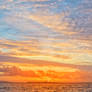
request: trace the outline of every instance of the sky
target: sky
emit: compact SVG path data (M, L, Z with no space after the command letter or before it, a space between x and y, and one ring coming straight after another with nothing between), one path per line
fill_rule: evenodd
M92 82L92 0L0 0L0 81L21 82Z

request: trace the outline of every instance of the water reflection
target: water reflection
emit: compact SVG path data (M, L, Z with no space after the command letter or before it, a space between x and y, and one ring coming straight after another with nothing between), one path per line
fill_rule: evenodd
M0 92L92 92L92 84L90 83L69 83L71 84L67 83L68 84L61 83L63 84L57 83L0 83Z

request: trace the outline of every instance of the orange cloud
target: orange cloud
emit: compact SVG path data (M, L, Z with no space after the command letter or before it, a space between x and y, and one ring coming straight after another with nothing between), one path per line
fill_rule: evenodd
M22 70L17 67L11 66L9 66L5 67L7 66L3 66L0 68L0 72L3 72L1 73L0 74L0 79L5 80L6 77L7 81L10 81L9 77L10 78L12 78L11 82L12 81L19 81L17 82L23 81L21 82L30 81L42 81L43 83L43 81L56 82L54 81L59 82L81 82L92 81L91 77L92 79L92 72L90 71L91 72L83 71L68 72L64 72L51 70L43 71L45 70L35 70L37 71L31 70ZM21 79L21 80L18 79L22 78ZM18 78L17 80L15 79Z
M55 55L54 57L66 59L71 59L71 57L64 55Z
M59 67L52 65L45 65L43 66L31 64L24 64L14 63L16 64L12 63L3 63L2 65L1 63L0 70L0 80L15 81L19 82L34 81L41 81L39 82L43 81L41 82L45 81L48 82L46 81L53 82L85 82L92 81L92 70L90 70L90 72L86 70L78 69L78 67L73 68L68 66L67 67L63 66L61 67L57 66ZM11 78L12 80L9 79ZM85 67L86 69L86 66ZM65 69L67 70L64 70ZM19 79L16 79L17 78Z

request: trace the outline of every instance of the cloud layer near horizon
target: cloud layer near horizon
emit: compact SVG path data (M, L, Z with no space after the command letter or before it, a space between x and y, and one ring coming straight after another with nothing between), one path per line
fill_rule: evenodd
M19 82L18 80L20 80L20 82L37 81L40 82L48 81L49 82L58 82L56 81L61 82L70 82L71 79L71 82L90 82L92 77L92 71L88 72L89 71L81 71L76 69L70 68L65 67L67 68L64 67L64 65L61 69L61 67L51 66L47 65L49 66L43 66L29 65L25 66L21 65L19 69L17 65L16 67L12 65L13 66L7 65L1 65L0 68L0 78L1 80L15 82L13 81L18 82ZM65 69L70 69L72 71L65 71ZM10 78L11 78L13 79L10 80ZM6 79L7 77L8 79ZM17 76L17 79L16 78ZM20 79L21 77L21 80Z

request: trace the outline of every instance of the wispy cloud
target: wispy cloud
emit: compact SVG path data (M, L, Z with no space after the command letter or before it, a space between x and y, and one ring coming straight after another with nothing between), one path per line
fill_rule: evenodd
M53 79L56 75L57 79L61 78L68 81L67 79L69 78L74 81L75 78L79 78L79 81L84 80L89 81L92 76L91 77L92 65L92 35L92 6L92 1L88 0L79 0L75 1L71 0L70 1L66 0L4 0L6 1L1 0L0 3L0 63L7 65L6 62L8 63L12 63L16 65L20 63L23 64L33 64L36 68L34 69L37 69L37 67L42 67L39 65L44 65L42 66L46 67L39 71L39 68L36 72L32 70L28 71L24 71L18 66L22 66L21 65L3 69L0 68L1 69L0 74L4 73L1 71L5 71L9 68L9 73L7 70L7 74L13 75L12 69L14 72L14 68L15 68L17 76L24 76L25 78L22 79L22 81L26 79L25 73L26 72L29 77L33 76L37 76L36 77L38 81L42 74L45 75L43 79L48 78L48 79L52 78ZM66 73L65 72L63 77L62 72L63 71L57 72L57 68L50 70L48 70L48 73L44 71L49 65L55 67L55 66L62 70L62 65L67 71L69 67L69 71ZM80 71L78 71L73 73L68 72L71 71L72 69L76 70L76 69ZM3 78L0 77L0 79L5 79L5 75L3 75ZM11 76L7 76L8 80L9 80ZM34 73L31 76L30 72ZM47 74L51 72L51 74ZM15 75L14 76L12 76L13 79ZM72 76L74 76L73 80ZM76 74L78 73L79 75ZM18 78L21 79L20 77Z

